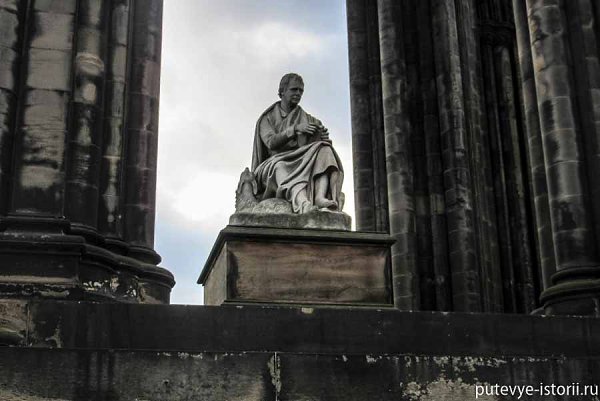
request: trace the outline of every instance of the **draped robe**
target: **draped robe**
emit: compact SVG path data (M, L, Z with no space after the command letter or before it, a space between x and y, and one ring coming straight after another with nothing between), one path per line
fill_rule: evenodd
M300 106L296 106L291 112L287 113L280 107L280 102L276 102L262 113L256 125L252 166L258 185L258 194L259 200L271 198L281 198L291 202L293 211L297 214L303 210L303 206L298 198L298 194L301 190L306 189L309 203L314 204L315 194L315 177L324 173L330 174L330 185L326 196L338 203L343 179L343 168L339 157L329 142L320 139L320 134L311 135L300 133L297 137L293 135L296 125L302 123L311 123L320 124L320 121L304 111ZM338 170L337 183L331 183L331 172Z

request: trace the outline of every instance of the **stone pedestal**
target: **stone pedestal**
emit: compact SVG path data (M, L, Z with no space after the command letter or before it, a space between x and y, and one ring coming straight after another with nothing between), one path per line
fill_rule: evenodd
M390 260L390 249L393 239L385 234L322 230L299 230L275 228L230 226L220 232L198 281L204 288L204 300L206 305L257 303L278 303L393 307L393 301Z

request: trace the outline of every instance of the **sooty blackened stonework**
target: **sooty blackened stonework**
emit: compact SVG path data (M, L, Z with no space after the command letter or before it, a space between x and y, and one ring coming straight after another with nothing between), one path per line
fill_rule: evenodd
M412 313L395 310L336 308L298 308L243 306L232 307L143 305L46 301L40 302L21 302L11 315L16 330L23 334L18 347L0 347L0 400L28 400L124 401L128 400L171 401L196 399L217 401L241 399L248 401L283 400L342 400L459 401L475 399L477 386L485 385L594 384L600 372L599 320L595 318L549 317L497 314L477 314L426 312ZM488 395L477 399L498 401L512 398ZM570 398L551 396L543 399L560 400ZM594 396L580 396L580 400L595 400Z
M599 314L600 182L598 176L598 99L596 94L600 75L598 64L599 10L594 1L506 0L379 1L347 0L357 229L389 232L398 240L392 251L396 304L400 309L529 313L541 307L547 313Z
M392 234L261 229L259 240L253 227L231 228L221 234L234 244L226 260L237 264L236 256L253 259L251 266L272 268L270 278L280 279L286 272L261 260L274 247L290 262L283 266L305 285L253 285L253 276L229 276L219 265L214 280L216 294L239 296L234 305L214 306L144 305L168 302L173 276L156 265L160 259L153 249L154 210L162 0L0 0L0 400L236 400L383 400L426 401L475 399L481 385L595 385L600 374L600 321L593 317L530 316L526 313L599 315L600 192L598 122L600 8L593 0L347 0L355 180L358 229ZM346 302L327 307L313 303L326 283L319 268L325 258L310 256L297 237L314 246L316 237L337 250L342 268L356 267L344 280L335 280L338 264L325 272L333 284L350 289L351 298L378 302ZM356 245L367 238L376 249L385 244L384 276L362 267L355 255L376 252ZM268 295L267 306L254 305L257 289ZM254 242L253 253L239 247L241 240ZM453 311L453 313L405 312L396 309ZM310 261L297 270L294 259ZM478 399L498 400L506 397L486 395ZM298 277L306 273L318 286ZM225 293L227 279L236 292ZM459 313L455 311L519 313Z
M0 297L42 297L85 299L113 299L131 302L168 302L174 277L166 270L157 266L160 258L153 249L157 135L162 15L162 2L155 0L74 1L8 0L0 3L0 172Z

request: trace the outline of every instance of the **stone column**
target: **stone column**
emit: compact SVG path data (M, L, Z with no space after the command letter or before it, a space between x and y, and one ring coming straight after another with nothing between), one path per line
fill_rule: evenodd
M381 78L377 6L376 1L360 0L347 0L350 84L352 119L353 156L356 214L356 226L359 231L388 232L388 217L387 184L385 170L385 151L381 93Z
M533 206L535 213L536 239L543 290L551 286L551 277L556 271L550 212L548 200L548 188L546 180L546 174L538 108L529 31L526 12L526 4L519 0L513 0L513 6L518 52L518 59L522 91L524 123L527 141L527 148L530 172L531 189L533 200Z
M98 217L98 231L105 237L108 247L121 253L126 252L127 244L124 240L123 227L123 187L124 155L126 111L126 92L128 77L128 56L131 49L129 42L130 21L132 17L130 0L113 1L110 13L111 23L109 29L108 53L106 67L106 92L104 108L104 137L102 143L102 159L100 171L100 193Z
M423 74L427 76L427 69L431 70L431 66L424 67L421 53L427 52L431 44L430 32L424 30L424 26L428 26L427 21L423 21L418 9L418 2L413 0L401 3L400 11L401 19L399 25L402 29L402 36L406 81L403 97L403 101L411 129L409 137L412 156L413 176L413 196L414 204L416 244L416 277L418 281L419 310L437 310L438 296L443 285L443 277L438 281L435 276L436 272L435 251L439 251L439 247L434 243L434 234L438 234L432 225L432 218L431 205L429 192L428 153L426 144L427 140L425 117L425 93L427 86L423 88L421 78Z
M505 188L506 184L500 130L497 88L493 45L484 31L482 35L482 74L485 91L487 134L484 139L486 148L483 159L487 159L484 163L488 166L487 183L491 188L486 190L489 207L489 213L490 231L487 244L491 259L484 278L483 278L486 303L495 311L504 311L505 303L512 306L514 297L513 289L514 276L513 272L510 239L508 235L509 225L509 212L507 204ZM505 287L501 285L504 277L509 285Z
M426 158L426 176L431 237L431 252L435 291L435 305L434 310L447 311L452 310L452 293L450 279L450 270L448 253L445 195L439 123L439 115L437 94L436 73L434 61L434 47L432 33L431 8L428 1L417 1L416 6L416 23L418 27L418 68L420 79L420 86L419 91L421 98L425 160Z
M3 27L0 37L0 156L0 212L7 213L10 175L12 167L12 156L13 138L16 121L16 111L18 106L19 88L19 83L22 76L20 66L24 28L24 20L27 3L19 0L13 0L0 3L0 21Z
M174 279L167 270L157 265L160 260L153 247L160 60L160 38L162 19L162 0L129 0L22 0L0 2L0 179L0 298L46 297L66 299L84 299L156 303L167 303ZM128 128L126 149L124 127ZM128 230L123 229L123 214Z
M356 225L358 229L366 231L375 229L375 208L373 174L373 147L371 133L369 86L368 40L366 22L366 8L363 0L349 0L347 4L348 28L348 38L351 56L349 62L353 137L353 154L355 197L355 204L359 205L356 209Z
M516 42L511 4L505 1L489 0L479 4L481 46L487 122L487 149L486 153L491 161L491 173L489 180L493 186L493 198L495 235L490 243L498 243L491 250L495 252L500 263L488 264L485 282L489 287L486 296L494 311L517 312L528 313L536 308L538 285L535 275L536 263L534 252L534 238L530 233L531 221L528 202L530 201L527 162L522 150L525 146L524 131L519 100L519 81L514 72L516 65L515 42Z
M414 172L411 139L412 132L406 97L406 88L408 83L402 39L401 12L400 3L389 0L378 0L379 35L380 43L383 109L385 136L386 166L388 190L388 199L393 200L389 203L390 233L397 241L392 247L392 260L395 306L404 310L418 310L419 290L416 267L416 229L414 195Z
M137 0L133 3L143 5L134 9L132 33L132 55L130 83L128 93L129 98L128 109L128 141L126 146L127 158L125 169L126 178L125 207L125 230L126 240L131 244L130 253L136 257L149 263L158 263L161 257L153 251L155 212L156 171L158 135L158 116L160 81L161 37L162 15L162 0Z
M452 292L454 311L481 311L480 281L478 267L473 215L472 183L469 169L467 128L465 120L465 108L455 5L453 0L444 0L432 3L432 23L434 35L435 59L440 129L444 175L446 212L449 248L449 262L451 269Z
M557 271L552 278L553 285L544 291L542 298L547 313L588 314L598 314L600 265L598 261L598 238L595 230L597 215L592 205L600 200L594 197L597 186L594 170L586 174L586 168L593 166L596 147L595 116L593 111L600 104L592 95L596 80L588 78L596 76L598 67L594 65L593 58L598 56L598 49L593 42L595 38L592 32L597 20L590 3L585 1L527 0L527 13L535 83L544 155L553 238Z
M95 242L100 242L101 238L97 231L99 193L100 149L103 133L103 109L106 68L106 42L109 2L101 0L79 0L78 5L76 28L74 41L75 45L73 67L73 91L70 110L70 121L67 157L65 215L71 222L70 232L82 235Z
M19 216L21 224L36 217L43 217L55 222L55 230L61 231L63 227L65 171L65 137L69 127L68 112L72 89L71 73L73 54L73 41L75 26L76 0L68 0L59 2L32 1L28 3L28 11L22 63L26 75L22 77L15 140L15 150L13 155L14 177L9 216Z

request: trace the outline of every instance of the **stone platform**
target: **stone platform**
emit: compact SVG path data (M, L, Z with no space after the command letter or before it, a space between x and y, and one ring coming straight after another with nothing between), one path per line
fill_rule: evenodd
M219 305L227 303L288 303L308 305L314 304L389 307L393 306L390 260L390 249L393 239L385 234L364 233L344 231L310 230L230 226L220 232L198 281L204 285L204 300L206 305Z
M600 375L600 318L546 317L522 315L402 312L393 309L276 307L272 306L224 306L140 305L123 303L0 301L0 400L131 401L239 400L250 401L304 400L319 401L453 401L476 400L477 385L580 385L598 384ZM596 400L595 396L565 397L524 397L520 400ZM477 400L498 401L517 398L481 396ZM1 335L8 322L10 336Z

